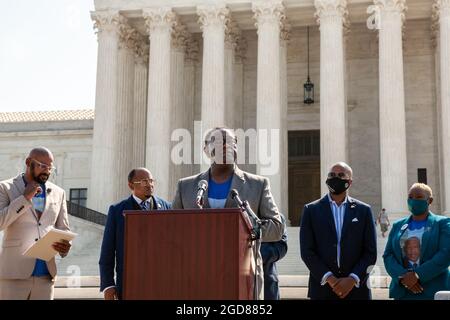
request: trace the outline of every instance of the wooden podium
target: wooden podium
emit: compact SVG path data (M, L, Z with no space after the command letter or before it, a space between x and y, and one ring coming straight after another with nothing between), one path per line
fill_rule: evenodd
M253 299L254 282L253 257L250 238L250 226L245 219L241 209L201 209L197 210L141 211L125 211L125 250L123 299L130 300L138 299L191 300L240 300Z

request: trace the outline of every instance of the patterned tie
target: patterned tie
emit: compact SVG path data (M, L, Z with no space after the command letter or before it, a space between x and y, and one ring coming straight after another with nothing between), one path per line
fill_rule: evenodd
M146 211L148 211L148 205L147 201L143 201L141 204L141 208Z

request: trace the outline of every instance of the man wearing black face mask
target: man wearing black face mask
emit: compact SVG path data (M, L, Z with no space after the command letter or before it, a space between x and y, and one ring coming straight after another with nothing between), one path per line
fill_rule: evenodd
M370 206L348 196L348 190L352 184L352 169L346 163L340 162L330 168L326 182L330 192L321 199L305 205L300 230L300 242L301 256L310 271L308 296L312 299L329 300L349 299L347 300L371 299L371 293L367 283L369 274L376 261L377 254L376 249L376 237L374 221Z

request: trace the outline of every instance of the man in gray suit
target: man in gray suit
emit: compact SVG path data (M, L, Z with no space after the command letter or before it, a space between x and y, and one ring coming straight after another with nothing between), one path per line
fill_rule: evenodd
M258 299L263 300L263 280L262 257L259 249L261 241L266 242L274 242L280 240L285 230L281 217L270 190L269 180L267 178L242 171L236 166L237 152L237 139L232 130L222 127L211 130L205 137L204 151L211 160L211 165L208 170L197 175L181 179L178 183L176 194L172 204L172 209L186 209L199 208L196 199L198 184L201 180L206 180L208 184L208 191L204 198L203 208L234 208L239 207L231 197L230 191L236 188L242 200L247 200L255 214L263 221L261 232L262 240L255 243L257 250Z

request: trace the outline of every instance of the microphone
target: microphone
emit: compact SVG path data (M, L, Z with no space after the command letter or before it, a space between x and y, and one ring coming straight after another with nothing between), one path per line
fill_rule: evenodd
M256 240L261 238L261 228L262 222L256 214L254 213L249 204L247 200L243 201L240 199L238 191L236 189L232 189L231 192L231 197L246 214L249 220L251 220L252 228L252 240Z
M208 182L205 180L201 180L198 184L197 190L196 203L199 208L202 209L204 204L203 196L208 187Z

